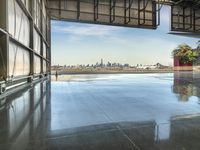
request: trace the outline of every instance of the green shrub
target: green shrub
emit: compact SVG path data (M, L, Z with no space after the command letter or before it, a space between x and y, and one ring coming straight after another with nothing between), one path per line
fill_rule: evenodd
M177 57L180 61L181 63L186 64L191 63L197 60L197 59L199 55L199 53L198 52L193 50L189 45L185 44L183 44L179 45L176 49L174 49L172 53L173 57Z

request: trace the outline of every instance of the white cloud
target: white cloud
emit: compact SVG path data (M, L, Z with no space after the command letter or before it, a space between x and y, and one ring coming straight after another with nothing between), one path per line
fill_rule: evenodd
M77 36L107 36L112 34L118 31L119 31L119 27L108 26L102 25L90 25L86 24L88 25L83 24L77 25L70 25L70 26L68 25L64 26L58 25L54 24L56 25L52 25L54 26L52 27L54 32L65 33L66 33Z

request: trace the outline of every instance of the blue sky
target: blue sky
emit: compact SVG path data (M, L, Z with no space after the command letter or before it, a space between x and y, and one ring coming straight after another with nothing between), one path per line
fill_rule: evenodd
M161 24L157 30L152 30L133 28L118 27L112 26L97 25L74 23L70 22L52 21L52 64L55 65L59 64L62 65L90 64L96 64L94 63L99 62L102 57L106 63L108 61L112 62L127 63L132 65L141 64L154 64L160 62L161 64L170 65L172 64L171 51L179 45L179 44L184 43L188 44L193 47L196 47L196 43L198 39L172 35L167 34L170 30L170 25L169 21L170 17L170 7L163 7L161 13Z

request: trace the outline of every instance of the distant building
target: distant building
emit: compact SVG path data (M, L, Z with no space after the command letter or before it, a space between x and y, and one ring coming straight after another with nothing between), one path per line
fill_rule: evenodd
M124 64L124 67L129 67L129 64Z
M101 65L100 63L101 67L103 67L104 63L103 65L103 59L101 59Z
M112 65L109 61L107 64L107 67L111 67Z
M158 63L154 65L143 65L141 64L136 66L137 69L163 69L168 67L166 66L165 66L159 63Z

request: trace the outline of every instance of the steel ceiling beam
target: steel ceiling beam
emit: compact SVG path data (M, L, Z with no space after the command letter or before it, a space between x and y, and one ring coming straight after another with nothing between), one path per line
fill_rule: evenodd
M172 9L171 16L171 31L191 32L200 33L200 0L48 0L48 9L51 19L80 22L111 25L118 26L134 27L139 28L156 29L160 24L160 18L161 17L160 11L163 5L170 5ZM62 7L66 5L69 7Z
M48 11L52 19L71 21L85 22L88 23L105 24L119 26L124 26L141 28L145 28L156 29L157 26L156 21L156 12L157 14L156 7L156 2L153 0L97 0L48 0ZM69 7L64 7L62 6L66 5Z

